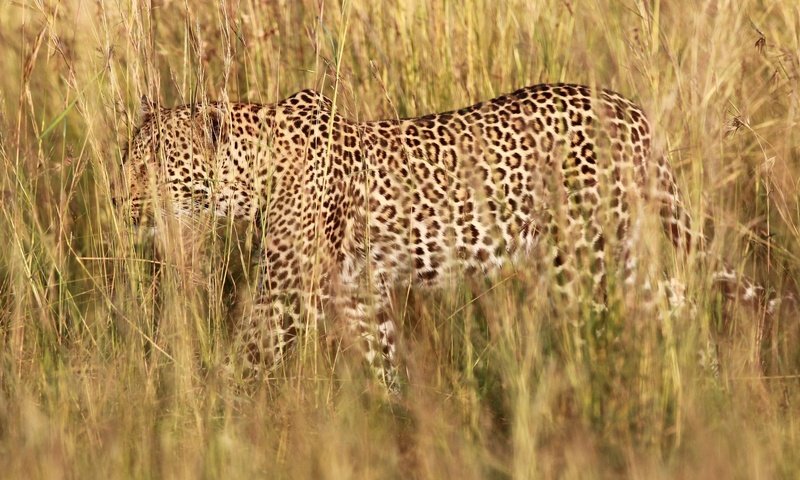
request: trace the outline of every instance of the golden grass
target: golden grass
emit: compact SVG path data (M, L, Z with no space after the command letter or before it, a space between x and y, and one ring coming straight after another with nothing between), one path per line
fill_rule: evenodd
M695 218L705 218L712 252L782 294L793 294L800 269L800 127L800 10L794 1L568 1L313 1L133 2L16 0L0 4L0 183L0 471L3 477L92 477L463 478L635 477L744 478L795 477L799 474L800 324L793 308L784 309L769 323L746 308L721 307L703 267L679 271L693 306L677 315L647 318L625 301L602 320L547 300L548 281L532 272L462 282L442 291L395 292L410 380L402 400L387 403L358 369L310 334L276 380L249 397L221 379L218 368L229 349L233 299L248 289L251 251L247 233L228 224L205 236L202 254L187 265L177 246L136 243L110 205L111 191L120 174L120 149L136 124L139 95L146 94L167 106L212 98L271 102L308 86L327 91L350 117L364 119L421 114L463 106L531 83L569 81L613 88L646 106L663 150L669 150ZM723 368L718 379L700 365L716 349Z

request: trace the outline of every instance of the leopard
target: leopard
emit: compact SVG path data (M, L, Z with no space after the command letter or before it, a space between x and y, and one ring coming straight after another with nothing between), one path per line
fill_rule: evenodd
M542 275L547 275L568 302L584 302L602 311L612 263L623 285L640 289L636 252L641 221L655 218L676 254L685 256L702 244L681 195L667 156L655 151L653 130L642 107L614 91L575 84L549 83L530 86L457 110L409 118L355 121L340 113L336 101L310 88L273 103L198 102L170 108L158 106L143 96L140 122L123 155L123 198L126 214L133 225L142 226L163 214L189 218L205 212L218 217L252 222L259 238L255 300L236 322L233 352L242 370L268 376L285 358L301 332L314 325L336 323L359 349L379 380L394 391L400 382L398 329L391 311L391 290L399 285L433 287L460 275L490 274L516 259L534 257Z

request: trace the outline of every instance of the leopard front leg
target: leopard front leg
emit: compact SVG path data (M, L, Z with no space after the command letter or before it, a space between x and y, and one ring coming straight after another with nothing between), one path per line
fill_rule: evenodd
M397 347L397 330L396 325L389 313L388 292L383 289L378 289L369 294L358 293L354 288L338 294L336 303L339 316L345 321L346 334L350 339L349 343L354 344L362 353L372 373L391 395L398 395L400 391L400 377L398 368Z
M271 292L259 294L251 308L245 314L235 334L232 363L240 369L243 378L253 378L270 375L280 366L301 332L305 329L308 321L300 294Z

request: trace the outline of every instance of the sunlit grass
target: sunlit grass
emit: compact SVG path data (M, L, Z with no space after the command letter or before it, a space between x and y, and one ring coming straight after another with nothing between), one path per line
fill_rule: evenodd
M183 477L390 478L691 477L795 477L800 470L798 410L800 371L800 323L791 304L769 319L742 305L722 305L705 262L675 265L667 240L650 231L647 246L654 269L674 271L687 287L688 308L671 315L665 307L655 316L639 309L639 292L612 291L613 307L601 317L554 300L552 283L531 264L506 269L491 278L458 279L439 291L396 289L393 313L402 327L402 353L409 380L399 401L387 402L358 361L312 331L273 381L248 394L226 380L220 368L230 347L232 325L251 291L254 252L252 226L221 222L186 246L173 235L146 242L127 229L110 202L119 187L121 149L137 124L139 97L144 94L166 106L210 99L272 102L303 88L323 89L351 119L418 115L461 107L532 83L566 81L612 88L644 105L656 130L658 150L669 153L694 218L705 224L711 254L783 296L794 294L800 267L800 127L800 26L794 2L488 1L278 2L53 2L22 0L0 4L0 312L0 466L3 477ZM708 365L719 359L719 376Z

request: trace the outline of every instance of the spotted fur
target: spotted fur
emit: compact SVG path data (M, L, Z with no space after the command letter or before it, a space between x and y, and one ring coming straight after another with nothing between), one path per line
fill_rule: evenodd
M137 223L147 216L154 197L167 197L170 210L184 216L204 211L256 221L262 238L258 299L239 325L236 345L248 370L278 363L300 330L310 323L332 318L345 319L351 332L364 340L366 357L388 384L395 384L396 327L385 311L389 288L400 283L434 285L460 271L487 272L520 255L538 255L543 274L549 274L569 298L590 291L589 301L602 309L609 254L630 283L636 263L632 252L637 222L648 204L658 204L665 231L680 251L687 250L692 241L689 217L682 207L671 169L661 156L653 155L651 126L641 108L614 92L576 85L548 84L532 86L456 111L419 117L357 123L339 115L329 98L308 89L274 104L197 104L168 109L146 108L143 123L134 136L124 167L131 215Z

